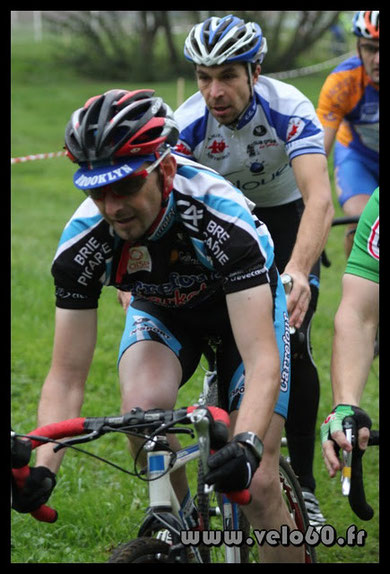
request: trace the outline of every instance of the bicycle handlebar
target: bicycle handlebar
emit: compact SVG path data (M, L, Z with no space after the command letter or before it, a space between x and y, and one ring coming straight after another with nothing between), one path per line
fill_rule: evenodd
M356 433L352 440L353 447L351 465L350 490L348 496L349 503L354 513L361 519L366 521L371 520L374 515L374 511L370 504L367 503L364 486L362 458L364 453L365 452L356 446ZM370 437L368 442L368 446L379 445L379 431L373 429L370 433Z
M332 222L332 227L340 225L346 225L351 224L358 223L360 216L358 215L354 215L356 216L345 216L334 218Z
M178 422L182 424L188 424L192 422L189 415L200 407L192 406L174 410L151 409L147 411L137 408L123 415L110 417L80 417L49 424L38 428L25 435L31 442L32 450L48 442L46 439L58 440L63 438L74 437L89 433L87 437L63 441L56 449L69 445L97 439L104 434L120 429L125 431L140 432L145 431L145 427L164 430ZM229 415L220 407L204 407L209 414L209 420L210 446L214 449L221 448L227 441L227 428L230 423ZM43 505L30 513L34 518L40 521L52 523L56 521L58 517L57 512L47 505ZM21 468L12 468L12 473L18 488L22 489L30 473L30 468L27 464ZM250 492L246 489L241 491L227 493L228 498L233 502L244 505L250 502Z

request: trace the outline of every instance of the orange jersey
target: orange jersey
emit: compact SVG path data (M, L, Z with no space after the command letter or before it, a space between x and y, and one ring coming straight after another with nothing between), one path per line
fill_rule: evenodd
M368 75L366 74L361 59L355 56L341 63L327 78L320 93L317 111L318 116L323 126L333 128L337 130L336 140L343 145L352 148L361 153L367 154L373 159L377 159L379 152L379 89L373 85Z

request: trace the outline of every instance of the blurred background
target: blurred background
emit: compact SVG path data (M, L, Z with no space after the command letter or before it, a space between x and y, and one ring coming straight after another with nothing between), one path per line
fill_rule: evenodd
M192 77L192 69L183 57L183 46L184 40L192 25L211 16L225 16L227 11L12 11L12 41L31 39L37 42L44 42L54 59L61 65L67 65L79 73L92 77L98 74L101 79L116 80L128 79L131 74L133 81L168 80L179 76ZM316 63L348 51L353 43L350 32L352 12L338 11L234 11L234 14L248 21L252 20L259 23L268 42L269 49L264 65L264 73L276 72Z

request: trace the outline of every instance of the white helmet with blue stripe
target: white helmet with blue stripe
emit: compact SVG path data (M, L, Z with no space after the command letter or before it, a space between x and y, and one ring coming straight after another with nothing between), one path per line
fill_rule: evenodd
M253 22L246 23L239 18L231 15L222 18L216 17L211 17L193 27L186 39L184 47L184 54L187 59L196 64L206 66L212 66L236 62L261 63L267 51L267 43L260 27L257 23Z

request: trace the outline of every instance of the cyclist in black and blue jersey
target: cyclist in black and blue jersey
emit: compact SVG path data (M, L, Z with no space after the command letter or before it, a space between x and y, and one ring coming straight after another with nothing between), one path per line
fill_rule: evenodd
M74 112L65 133L67 155L80 166L74 177L74 185L88 195L65 227L52 265L56 291L56 317L54 347L51 368L43 386L38 412L39 425L78 416L83 402L84 387L96 343L98 299L103 286L113 286L132 293L119 354L119 374L123 412L137 406L144 408L173 408L178 390L193 374L201 356L204 338L217 335L222 338L221 354L218 358L220 394L231 415L233 432L230 442L210 458L206 481L223 491L239 490L249 485L253 498L246 510L253 527L279 530L282 524L295 525L282 500L278 475L279 447L288 405L290 370L289 326L284 290L274 262L273 244L266 226L253 215L248 201L240 191L214 171L170 152L178 137L178 128L169 107L150 90L112 90L88 100L84 106ZM29 511L46 500L54 486L61 459L50 446L41 446L26 492L13 497L16 510ZM263 559L270 562L303 561L302 548L263 546ZM182 469L172 480L180 500L185 500L188 489Z
M291 339L292 351L291 389L289 414L286 424L286 433L292 466L301 484L311 524L318 527L325 522L315 494L316 484L313 469L317 415L320 391L318 372L312 354L310 332L319 294L321 252L324 247L334 213L324 145L324 132L311 101L295 87L262 74L262 63L267 51L267 43L257 22L246 22L235 16L229 15L223 18L212 17L194 26L185 40L184 55L194 66L199 90L185 101L174 113L180 129L177 151L218 171L255 203L255 213L268 227L275 245L275 259L279 272L290 276L294 284L288 299L290 323L295 332Z

